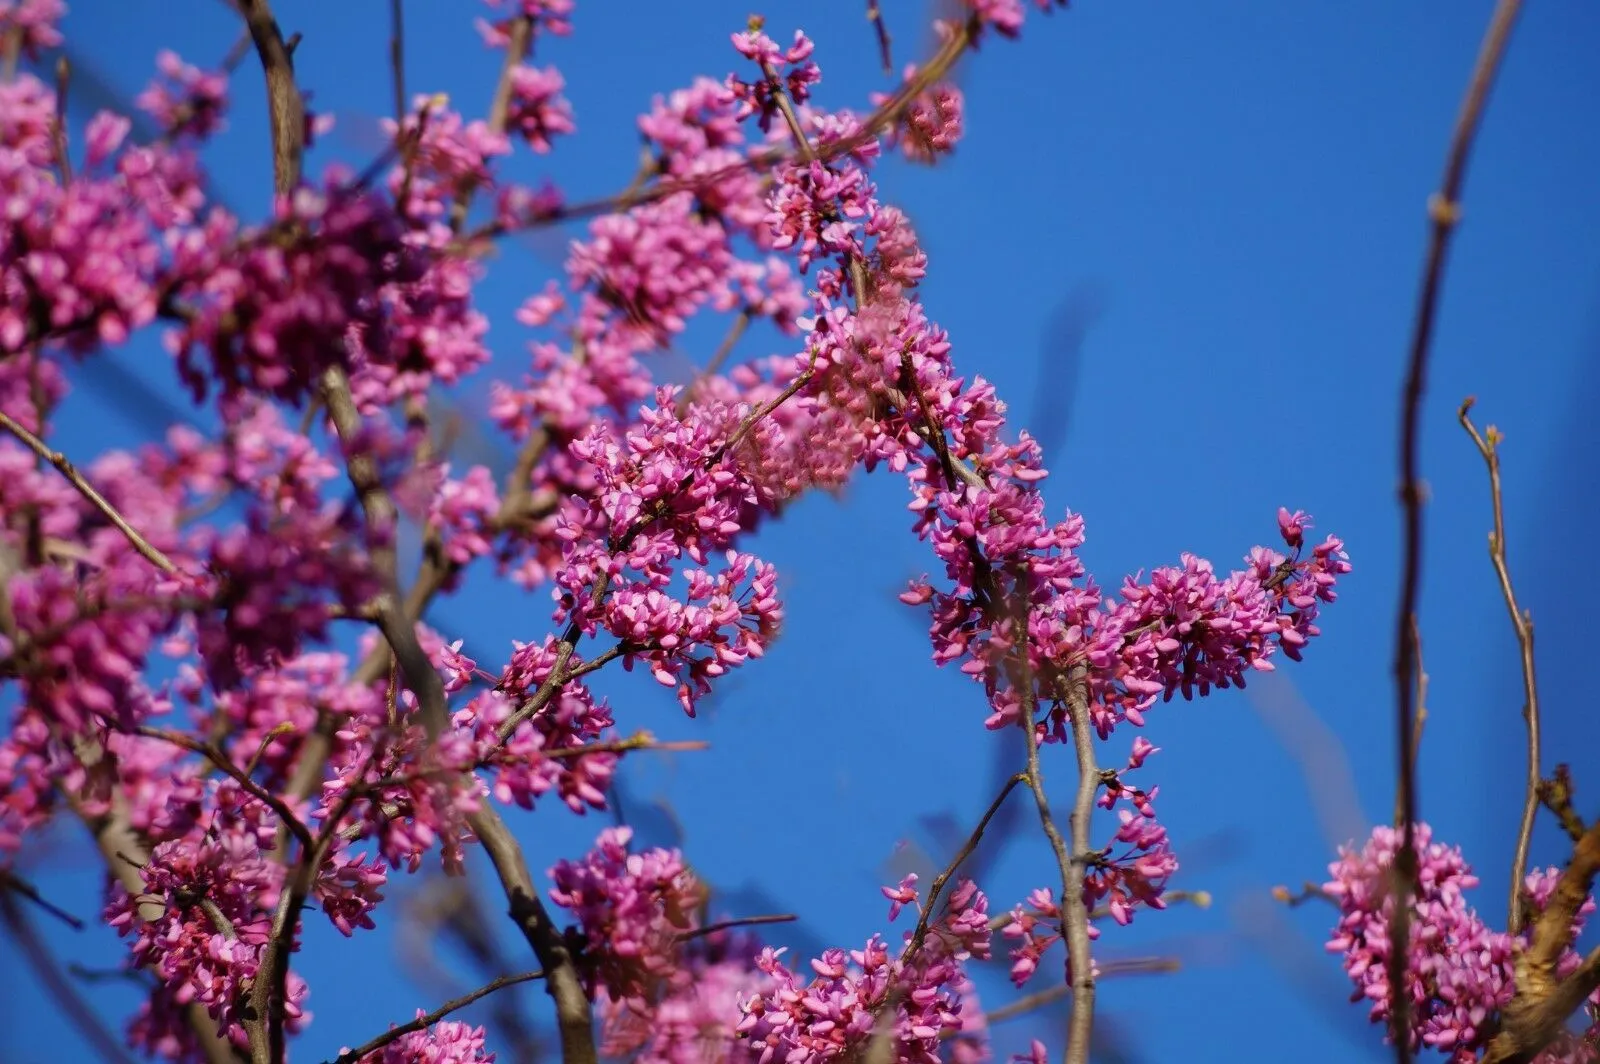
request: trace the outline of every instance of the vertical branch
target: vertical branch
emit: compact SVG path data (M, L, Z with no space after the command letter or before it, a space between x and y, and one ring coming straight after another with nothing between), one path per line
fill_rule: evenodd
M391 32L389 53L391 66L396 127L403 125L407 109L407 99L404 60L404 49L403 0L390 0Z
M1394 677L1397 695L1396 725L1401 846L1396 858L1396 885L1388 976L1391 999L1391 1031L1400 1064L1410 1061L1409 997L1405 991L1405 971L1410 939L1410 907L1417 874L1414 829L1417 812L1416 784L1412 761L1414 723L1413 688L1418 650L1410 620L1417 615L1422 561L1423 514L1419 456L1421 409L1427 365L1450 238L1461 218L1460 199L1470 149L1521 4L1519 0L1499 0L1485 35L1454 129L1440 185L1427 204L1431 228L1424 266L1400 411L1400 498L1404 514L1402 589L1396 617Z
M590 1008L571 954L540 901L520 847L494 808L486 805L470 817L470 825L491 857L510 903L510 913L539 958L546 973L546 987L555 1002L565 1064L593 1064L597 1061ZM302 103L295 82L289 53L267 0L243 0L245 16L266 74L274 142L274 178L278 194L287 194L299 180L304 131ZM442 681L421 647L414 626L402 608L393 546L375 548L371 562L384 587L376 603L377 623L395 657L405 681L417 697L419 715L431 739L448 727L448 713ZM397 513L372 459L355 449L362 423L343 370L336 365L325 372L321 392L332 423L347 453L347 473L358 493L369 528L391 531ZM265 950L258 980L275 985L265 1010L249 1024L252 1054L257 1064L278 1064L282 1059L282 989L287 963L271 964L272 957L287 962L282 939L292 935L296 920L284 910L295 905L296 891L286 891L273 924L275 949Z
M1062 880L1061 919L1069 960L1072 1000L1064 1061L1068 1064L1088 1064L1092 1034L1096 988L1089 933L1089 914L1084 903L1085 860L1090 848L1090 824L1099 774L1093 747L1094 738L1089 716L1086 665L1074 666L1064 683L1079 769L1079 782L1069 822L1072 836L1070 851L1051 813L1044 786L1035 718L1036 701L1031 674L1021 689L1023 703L1020 723L1024 730L1027 758L1026 777L1038 811L1042 828L1055 855Z
M240 0L240 7L263 67L266 83L273 152L274 183L278 195L286 195L300 182L305 133L303 101L295 82L291 56L268 0Z
M1489 535L1489 551L1519 648L1524 689L1523 715L1527 734L1527 758L1525 796L1511 871L1508 932L1519 934L1525 927L1524 884L1535 817L1540 801L1541 767L1540 716L1534 654L1534 629L1531 615L1519 606L1508 565L1498 445L1502 437L1492 425L1481 435L1468 414L1475 400L1467 398L1458 410L1459 421L1471 437L1486 464L1490 483L1494 530Z

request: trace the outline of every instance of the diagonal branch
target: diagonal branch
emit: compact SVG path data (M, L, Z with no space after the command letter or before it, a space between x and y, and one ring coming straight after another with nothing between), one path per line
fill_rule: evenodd
M120 513L77 469L65 455L52 449L39 437L4 412L0 410L0 428L11 434L31 450L42 460L53 466L104 516L123 534L138 553L168 576L180 577L184 574L165 554L155 547L124 518Z
M538 970L511 975L502 976L477 989L445 1003L435 1010L406 1023L395 1027L354 1049L342 1051L332 1064L353 1064L360 1059L385 1047L407 1034L426 1029L447 1016L501 989L542 978L544 974Z

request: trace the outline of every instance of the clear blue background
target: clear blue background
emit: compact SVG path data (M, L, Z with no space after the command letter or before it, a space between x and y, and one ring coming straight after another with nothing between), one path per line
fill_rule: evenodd
M932 260L923 300L954 338L958 366L996 381L1017 420L1053 442L1049 502L1087 515L1089 563L1105 586L1189 549L1230 568L1254 542L1272 542L1276 506L1305 509L1346 540L1356 568L1306 662L1251 690L1153 710L1147 734L1164 750L1146 770L1184 866L1174 886L1214 893L1210 911L1181 906L1104 933L1101 958L1178 957L1181 973L1105 981L1100 1024L1133 1059L1355 1061L1387 1057L1322 942L1331 919L1320 904L1289 913L1269 900L1272 885L1322 879L1334 847L1392 809L1392 628L1397 585L1396 404L1425 233L1424 208L1491 5L1487 0L1324 5L1099 3L1030 22L1021 42L992 41L964 67L969 133L953 159L930 171L892 162L879 172L883 196L910 211ZM1600 263L1598 8L1532 3L1518 29L1472 165L1435 348L1422 457L1431 493L1423 626L1430 683L1420 806L1443 838L1461 843L1484 877L1478 905L1501 925L1523 761L1516 653L1484 550L1489 514L1484 468L1453 417L1462 396L1478 394L1480 418L1503 427L1514 568L1539 626L1548 762L1574 761L1583 813L1596 813L1590 605L1581 577L1593 533ZM624 773L640 833L659 841L675 830L653 801L668 794L689 858L741 914L762 906L803 916L773 940L855 945L884 924L886 860L908 839L942 865L992 793L993 747L979 690L955 673L930 667L923 618L893 597L931 558L909 534L903 481L886 473L796 507L755 542L782 572L789 624L772 654L725 683L712 711L692 723L644 675L605 677L622 729L710 740L710 752L629 760ZM623 187L637 162L633 120L654 94L736 68L727 34L742 28L749 3L578 5L575 36L542 42L538 59L562 68L580 128L548 158L519 158L514 174L553 177L575 201ZM397 904L378 912L381 929L347 943L311 914L301 964L316 1018L295 1059L319 1060L449 996L396 958ZM373 119L390 111L386 4L283 2L279 20L305 35L296 57L302 83L342 126L311 160L368 159L380 141ZM211 66L234 41L238 26L223 4L79 0L66 24L75 62L126 102L145 84L161 46ZM471 28L480 5L417 0L407 5L408 84L481 114L499 65ZM822 105L859 107L884 81L860 2L769 4L774 37L802 25L818 42ZM548 629L548 602L481 581L431 615L489 666ZM230 131L208 156L219 192L257 218L271 194L262 82L251 60L235 79ZM501 375L520 374L524 334L508 312L559 270L562 241L508 244L482 289ZM104 380L70 399L57 439L78 457L146 437L161 409ZM0 1008L0 1054L22 1063L87 1057L16 958ZM72 824L32 851L25 870L71 910L92 916L98 902L97 858ZM997 912L1056 877L1032 813L1023 806L984 885ZM583 851L604 821L551 810L516 822L536 869ZM103 967L121 955L109 932L73 933L40 924L66 959ZM925 49L926 4L884 3L900 64ZM176 395L166 358L150 338L115 357L164 396ZM1059 1012L995 1028L998 1059L1040 1036L1060 1047ZM1056 331L1063 302L1098 307L1075 359ZM1070 754L1054 749L1045 769L1060 804L1074 783ZM126 989L101 983L85 992L113 1018L132 1001ZM537 987L519 989L525 1015L543 1023L549 1004ZM510 964L534 966L508 924L497 927ZM719 330L704 329L679 346L704 360ZM76 122L104 101L79 77ZM1014 996L996 977L982 987L991 1008ZM791 349L757 334L740 356ZM1558 860L1556 833L1542 826L1536 852ZM1102 761L1121 761L1132 733L1117 735ZM479 978L447 950L461 989Z

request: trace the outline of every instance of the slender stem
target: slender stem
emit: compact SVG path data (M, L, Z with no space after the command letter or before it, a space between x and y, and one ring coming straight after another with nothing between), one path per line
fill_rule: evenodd
M350 1064L389 1045L407 1034L426 1029L447 1016L501 989L543 978L542 971L531 971L498 978L481 987L447 1002L431 1012L395 1027L354 1049L342 1051L332 1064Z
M281 799L256 783L245 770L240 769L225 751L184 733L142 724L132 729L133 734L166 742L204 757L213 765L236 782L249 794L269 807L307 852L314 846L314 839L310 830Z
M1468 398L1460 407L1458 417L1486 463L1490 484L1494 531L1489 535L1489 551L1519 648L1524 689L1523 715L1527 734L1527 760L1524 802L1511 871L1508 930L1514 935L1524 928L1524 883L1536 813L1540 805L1541 765L1540 714L1534 652L1534 628L1531 614L1521 608L1517 599L1508 564L1501 478L1498 450L1499 434L1492 425L1484 436L1473 423L1469 412L1475 400Z
M1390 939L1399 945L1391 949L1387 975L1391 995L1390 1019L1397 1060L1405 1064L1411 1059L1410 1011L1405 978L1411 915L1410 910L1417 874L1414 828L1418 810L1412 755L1414 740L1413 687L1418 649L1410 621L1418 614L1423 546L1423 491L1419 467L1422 397L1449 241L1461 217L1460 198L1470 151L1489 94L1521 5L1520 0L1499 0L1485 35L1454 128L1439 189L1427 204L1431 226L1411 342L1400 412L1400 496L1404 517L1402 585L1395 623L1394 681L1397 694L1396 726L1401 844L1395 863L1397 881Z
M920 949L926 937L942 891L956 871L977 848L990 822L997 814L1011 793L1018 785L1028 781L1028 776L1022 772L1009 778L994 798L974 829L955 856L936 877L930 887L908 949L906 953L906 960L914 956Z
M730 919L710 924L693 930L680 933L677 937L679 942L685 942L728 930L746 926L768 925L795 922L798 918L797 914L787 913L785 914L768 914Z
M1090 824L1099 777L1094 750L1094 734L1089 714L1086 666L1077 665L1066 678L1066 691L1079 772L1079 782L1070 822L1072 841L1070 852L1050 812L1041 769L1035 715L1036 704L1031 681L1023 688L1024 708L1020 723L1024 730L1027 753L1027 776L1039 813L1041 825L1055 855L1062 879L1061 919L1069 957L1072 1002L1065 1055L1066 1064L1089 1064L1096 985L1092 962L1089 914L1084 903L1084 878L1090 845Z
M163 552L149 543L91 483L83 476L65 455L52 449L41 439L3 411L0 411L0 428L11 434L31 450L37 457L53 466L104 516L125 536L140 555L169 576L180 577L183 573Z

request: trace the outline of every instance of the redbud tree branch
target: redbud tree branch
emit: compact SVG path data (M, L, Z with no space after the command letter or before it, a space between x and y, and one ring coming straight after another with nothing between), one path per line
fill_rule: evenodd
M139 554L167 575L176 577L183 573L164 553L154 546L126 520L114 506L84 477L64 454L51 448L39 437L4 412L0 410L0 427L28 447L37 457L55 467L74 488L125 536Z
M747 160L702 174L661 180L642 188L631 187L617 194L557 208L525 222L524 229L545 227L631 208L665 199L684 191L697 192L714 187L742 173L768 171L794 156L781 146L753 152ZM972 43L975 20L970 18L956 23L950 35L916 73L863 120L858 132L815 149L815 158L824 161L852 152L895 126L916 98L946 76ZM492 222L462 237L469 246L510 233L511 229L502 222Z
M1531 614L1521 608L1517 599L1508 565L1498 445L1502 437L1492 425L1482 434L1472 422L1469 412L1475 400L1469 397L1459 407L1458 418L1486 463L1490 486L1494 530L1489 534L1489 551L1518 645L1524 689L1523 715L1527 734L1527 760L1525 796L1511 871L1508 932L1519 934L1524 928L1524 884L1535 817L1540 804L1541 764L1540 716L1534 652L1534 628Z
M590 1010L573 958L542 905L519 844L494 808L485 804L468 821L496 867L514 919L545 968L547 988L555 1003L565 1064L595 1064L597 1059ZM280 1064L285 1055L283 1031L288 955L300 906L304 904L321 855L314 851L299 863L280 902L251 995L255 1016L246 1024L254 1064ZM267 0L243 0L246 19L267 79L269 113L273 131L275 187L279 195L287 195L299 184L303 143L303 104L295 83L291 57ZM376 604L377 622L417 700L420 716L431 739L449 726L443 682L420 646L415 627L401 608L392 538L372 550L372 564L384 587ZM371 458L357 449L361 423L342 367L332 366L323 377L322 396L338 435L347 452L347 473L360 498L369 529L381 537L392 536L396 511ZM317 848L324 854L337 834L337 820L331 817Z
M1421 410L1429 354L1450 239L1461 217L1460 200L1470 150L1492 85L1521 5L1519 0L1500 0L1491 18L1455 124L1439 188L1429 200L1430 231L1400 408L1400 497L1404 518L1402 583L1395 623L1394 681L1397 695L1396 726L1401 844L1395 863L1397 880L1391 940L1399 944L1390 951L1388 976L1391 998L1391 1034L1400 1064L1410 1061L1410 1000L1405 991L1405 971L1410 934L1411 902L1416 886L1417 864L1414 835L1417 807L1414 765L1414 678L1418 649L1412 622L1418 613L1423 545L1423 489L1419 468Z
M163 553L147 541L76 468L70 460L1 410L0 427L13 435L41 459L56 468L125 537L140 555L169 576L181 576L181 570ZM118 801L106 815L89 815L82 805L68 796L73 808L90 831L110 869L130 895L140 895L144 885L139 869L116 858L118 853L128 854L140 867L148 863L148 855L133 832ZM209 1064L230 1064L238 1058L227 1041L219 1035L217 1027L201 1004L192 1002L182 1008L184 1016ZM97 744L87 744L80 759L88 766L105 755ZM153 919L161 914L161 906L139 906L140 919Z
M1087 667L1081 664L1074 666L1065 679L1066 697L1079 769L1078 787L1069 821L1072 837L1070 854L1049 809L1040 764L1032 682L1024 686L1023 725L1028 757L1028 774L1043 830L1055 854L1063 882L1061 918L1069 959L1072 1002L1064 1060L1069 1064L1088 1064L1090 1050L1096 989L1089 933L1089 914L1084 903L1084 879L1090 846L1090 824L1100 774L1095 760L1093 727L1089 717Z
M1499 1031L1490 1042L1483 1059L1484 1064L1528 1064L1560 1034L1568 1017L1600 986L1600 949L1593 950L1565 980L1557 977L1557 966L1572 941L1573 922L1588 898L1600 866L1600 822L1595 823L1579 838L1547 904L1531 924L1527 948L1516 956L1514 964L1515 996L1501 1012Z
M447 1002L431 1012L395 1027L354 1049L343 1051L332 1064L350 1064L385 1047L408 1034L426 1029L447 1016L501 989L543 978L543 973L538 970L499 977L468 993Z

